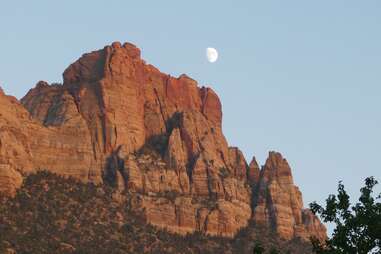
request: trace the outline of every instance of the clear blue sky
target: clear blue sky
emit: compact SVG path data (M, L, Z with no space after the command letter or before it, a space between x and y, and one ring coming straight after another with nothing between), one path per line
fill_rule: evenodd
M217 91L223 103L223 128L229 143L242 149L249 161L254 154L262 165L270 149L282 152L292 166L295 180L303 192L305 205L314 200L323 201L329 193L335 192L338 180L343 180L350 192L357 194L366 176L374 175L381 181L381 1L322 0L318 1L269 1L109 1L19 1L3 1L0 10L0 84L6 92L20 98L39 80L61 83L63 70L83 53L100 48L114 41L131 41L142 49L143 58L163 71L175 76L186 73L203 84L207 84ZM220 54L219 60L212 65L205 60L205 48L210 46L217 48Z

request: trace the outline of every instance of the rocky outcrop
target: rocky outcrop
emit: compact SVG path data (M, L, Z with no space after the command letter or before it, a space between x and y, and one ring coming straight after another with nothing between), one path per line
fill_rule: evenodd
M249 165L248 178L249 182L255 185L257 185L259 181L260 169L260 168L254 156L252 159L252 160Z
M271 228L284 238L289 239L296 237L300 237L305 239L312 235L322 239L327 235L324 227L321 223L315 224L318 220L307 210L303 209L302 195L298 188L294 185L290 167L288 163L280 153L270 152L267 160L260 173L259 183L255 195L253 218L257 224L261 224ZM315 218L310 217L311 215Z
M58 91L53 92L49 89L56 90L56 87L49 88L39 85L36 88L31 90L27 96L34 94L38 95L37 99L27 101L33 106L30 114L16 98L0 93L0 164L20 172L28 173L43 169L48 169L54 172L62 175L73 176L85 181L90 180L97 182L101 182L101 174L92 174L96 164L93 158L88 128L85 122L75 109L75 105L73 99L68 93L63 91L57 96ZM46 112L46 117L43 117L43 112ZM54 94L53 99L48 96Z
M116 42L100 50L85 54L64 71L64 85L51 85L41 81L19 102L14 98L0 94L0 163L15 171L27 174L43 168L60 174L73 176L84 181L107 182L122 191L134 193L132 202L134 208L141 211L151 224L179 233L199 231L212 235L232 236L252 219L258 223L269 225L282 237L288 238L300 236L306 238L315 230L320 230L318 221L302 209L301 194L293 184L290 170L287 163L276 154L272 153L261 171L255 159L248 166L240 149L229 146L222 132L222 113L219 99L212 89L198 86L197 82L184 74L177 78L164 74L140 58L140 49L129 43L121 44ZM1 172L0 179L6 179Z

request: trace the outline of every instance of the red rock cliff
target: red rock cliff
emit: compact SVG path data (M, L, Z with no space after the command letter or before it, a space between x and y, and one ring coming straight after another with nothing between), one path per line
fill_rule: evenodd
M229 147L221 129L222 113L219 98L210 88L198 87L197 82L185 75L175 78L161 72L140 58L140 50L132 44L115 42L101 50L84 55L64 71L64 85L50 85L41 81L19 102L14 98L0 93L0 182L11 195L21 183L21 175L42 169L46 169L64 175L70 175L85 181L107 182L122 190L126 190L134 194L133 205L144 213L147 221L154 225L179 233L199 231L214 235L232 236L241 228L247 226L250 219L268 226L282 237L288 239L295 237L307 238L313 234L323 238L326 230L313 215L303 208L300 191L293 184L290 168L287 163L279 154L272 153L261 171L255 159L248 166L240 149Z

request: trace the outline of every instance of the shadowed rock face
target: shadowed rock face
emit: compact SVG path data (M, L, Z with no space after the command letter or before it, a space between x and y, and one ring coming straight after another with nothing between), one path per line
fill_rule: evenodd
M197 82L185 75L175 78L161 72L140 58L140 50L132 44L115 42L101 50L85 54L64 71L64 85L50 85L42 81L19 101L0 92L0 184L4 182L0 191L7 189L10 194L21 184L21 173L28 173L43 169L97 183L106 182L120 189L134 193L132 203L136 209L141 209L150 223L177 233L200 231L213 235L232 236L252 219L258 223L268 225L286 240L297 236L307 238L311 235L325 237L325 229L309 211L303 210L301 194L293 182L290 168L280 154L272 153L261 171L255 159L248 166L241 151L237 148L229 147L221 129L222 113L219 98L210 88L198 87Z

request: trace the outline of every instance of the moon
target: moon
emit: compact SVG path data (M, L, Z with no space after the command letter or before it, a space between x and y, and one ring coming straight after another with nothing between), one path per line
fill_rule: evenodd
M206 54L207 60L211 63L213 63L217 61L218 57L218 53L216 49L211 47L208 47L206 50Z

